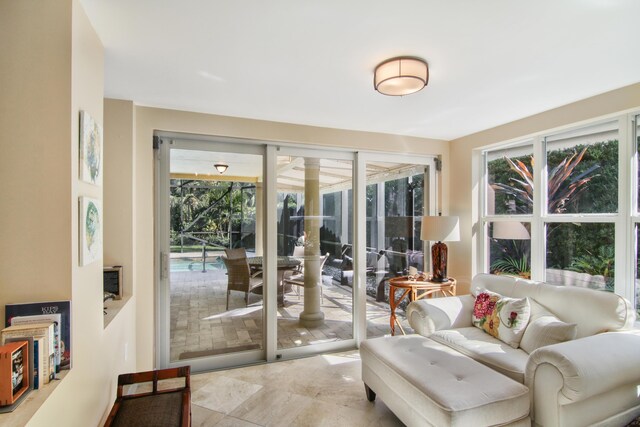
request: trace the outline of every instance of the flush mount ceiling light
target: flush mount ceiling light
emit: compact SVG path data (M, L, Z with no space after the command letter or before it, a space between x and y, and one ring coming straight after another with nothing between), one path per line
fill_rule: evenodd
M216 163L215 162L214 166L219 173L222 174L229 168L228 164L220 162Z
M374 86L377 91L385 95L396 96L401 96L410 94L419 91L427 85L429 76L428 67L427 63L419 58L407 57L398 57L382 62L376 67L374 75Z

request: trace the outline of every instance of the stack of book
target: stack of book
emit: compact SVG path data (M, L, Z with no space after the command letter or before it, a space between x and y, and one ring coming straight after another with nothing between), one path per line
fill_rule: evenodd
M20 402L27 393L20 392L20 399L16 392L20 387L27 391L41 388L54 379L61 369L69 369L71 364L70 327L70 301L65 301L51 302L12 304L5 305L5 328L0 331L0 379L11 378L12 387L0 387L0 413L12 411ZM19 355L15 351L16 345L22 348ZM9 360L10 355L13 359L10 363L1 363L5 359Z
M31 390L31 385L28 374L30 367L28 345L27 341L19 341L0 346L0 407L15 407L21 400Z
M41 322L39 323L21 323L10 326L2 330L1 339L3 345L10 342L28 341L32 362L30 365L34 371L29 373L29 377L33 379L32 384L34 389L40 388L55 378L56 370L55 339L55 331L54 322Z

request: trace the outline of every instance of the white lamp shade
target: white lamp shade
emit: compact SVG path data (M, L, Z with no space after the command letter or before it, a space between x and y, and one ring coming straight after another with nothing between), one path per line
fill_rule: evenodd
M385 95L398 96L407 95L419 91L427 85L429 76L427 64L422 60L415 58L405 58L396 58L383 62L376 67L374 77L374 86L376 90Z
M421 239L429 241L460 241L459 224L459 217L455 216L423 216L422 220Z
M498 239L521 240L527 240L531 239L530 234L521 222L515 221L500 221L493 223L493 238Z

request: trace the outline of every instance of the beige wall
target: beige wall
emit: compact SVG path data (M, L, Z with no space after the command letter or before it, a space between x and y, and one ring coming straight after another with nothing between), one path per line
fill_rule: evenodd
M68 426L98 425L113 402L117 373L136 369L132 355L125 361L124 347L129 343L135 344L133 304L127 305L108 327L104 328L102 308L102 262L98 261L83 267L78 266L78 196L87 196L102 199L103 188L78 181L79 110L85 110L99 123L103 123L103 48L78 0L43 2L36 0L0 2L0 41L2 47L0 84L2 88L0 122L3 154L1 158L0 219L3 235L0 245L0 308L6 303L71 299L72 369L30 420L28 425L37 426L63 425ZM0 416L0 425L23 425L28 418L30 406L28 401L11 414Z
M134 124L134 104L130 101L125 101L106 99L104 103L104 130L105 136L104 161L107 166L104 172L104 182L103 201L105 209L104 214L104 264L109 266L118 265L123 266L123 291L126 296L133 296L133 214L134 193L132 184L133 180L134 148L133 144Z
M640 84L635 84L590 98L461 138L451 142L450 151L451 157L454 161L450 172L451 182L450 209L453 215L460 215L461 237L460 242L450 244L450 274L459 279L462 293L467 291L472 276L477 273L474 269L478 248L476 240L478 223L478 197L479 183L473 180L473 170L479 163L474 161L479 155L478 148L543 131L635 108L640 106Z
M6 303L33 300L36 294L44 300L71 299L72 220L71 201L71 124L70 120L71 68L71 2L41 4L38 0L21 1L1 1L0 6L0 87L0 138L1 144L0 169L0 227L2 234L0 241L0 316L4 322L4 307ZM35 7L40 7L42 13L32 14Z
M231 137L267 141L367 150L409 154L442 155L445 168L449 165L449 147L447 142L443 141L385 134L352 131L228 117L172 110L143 107L136 107L135 190L135 238L137 317L137 350L139 368L149 368L153 366L154 354L154 259L153 188L154 184L152 139L154 130ZM443 193L448 194L448 182L446 178L443 182L444 189Z

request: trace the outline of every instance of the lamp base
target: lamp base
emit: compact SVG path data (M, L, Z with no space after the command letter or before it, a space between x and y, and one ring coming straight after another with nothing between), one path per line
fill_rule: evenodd
M441 242L436 242L432 247L432 275L431 282L445 283L449 281L447 273L447 263L448 249L445 243Z

